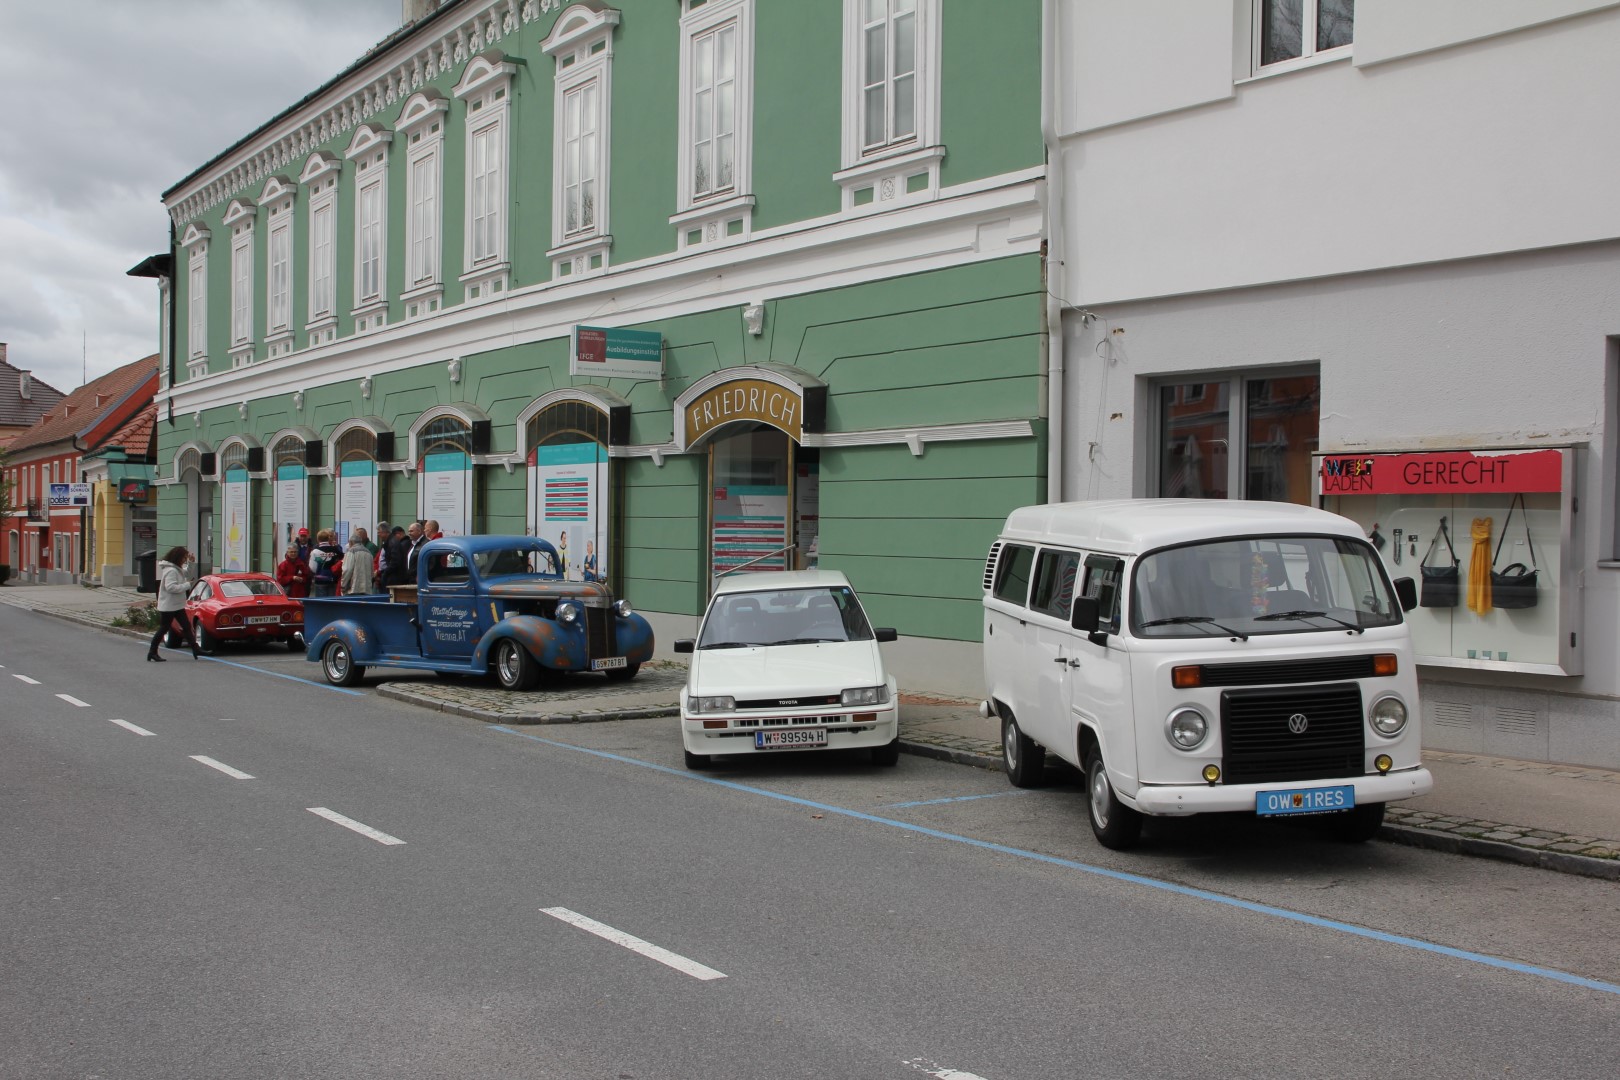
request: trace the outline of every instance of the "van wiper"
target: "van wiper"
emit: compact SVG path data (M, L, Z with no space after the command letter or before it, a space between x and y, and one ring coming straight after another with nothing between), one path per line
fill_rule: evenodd
M722 649L759 647L759 643L755 643L738 641L724 641L704 644L698 647L705 650L712 649Z
M1150 620L1142 624L1143 628L1164 625L1177 625L1197 623L1205 623L1216 626L1236 639L1247 642L1249 635L1226 626L1207 616L1189 615L1181 615Z
M1321 618L1337 623L1354 633L1361 634L1365 632L1365 627L1337 618L1322 611L1300 610L1274 613L1256 617L1256 621L1272 621L1288 619Z

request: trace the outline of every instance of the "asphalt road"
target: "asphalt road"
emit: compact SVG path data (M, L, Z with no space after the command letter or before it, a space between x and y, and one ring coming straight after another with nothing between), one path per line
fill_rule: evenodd
M0 617L0 1078L246 1077L839 1078L974 1080L1141 1076L1613 1076L1620 1022L1620 885L1377 843L1345 848L1295 824L1224 820L1157 824L1140 853L1109 853L1092 843L1075 786L1017 793L996 773L906 756L897 769L874 769L859 756L791 755L687 774L670 720L504 729L314 683L317 667L281 650L144 664L142 645L12 609Z

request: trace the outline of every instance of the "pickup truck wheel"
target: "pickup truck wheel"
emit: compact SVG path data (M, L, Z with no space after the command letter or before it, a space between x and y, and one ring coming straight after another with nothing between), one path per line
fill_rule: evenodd
M1326 820L1325 824L1333 838L1346 843L1361 843L1372 839L1381 828L1385 815L1386 803L1360 804L1349 811L1336 814Z
M200 619L194 622L193 627L194 639L197 644L199 652L205 655L214 655L217 650L218 640L210 634Z
M707 770L711 765L711 756L696 754L689 751L683 751L684 755L685 765L689 770Z
M339 686L352 686L359 682L364 673L364 667L354 663L352 655L347 645L338 639L328 642L322 653L322 666L325 677L331 684Z
M1112 788L1101 753L1094 750L1086 761L1086 773L1090 822L1095 836L1102 845L1113 850L1126 850L1134 846L1139 839L1143 815L1119 801Z
M1045 749L1024 734L1013 717L1009 714L1002 719L1002 741L1005 771L1011 783L1017 788L1036 788L1044 783Z
M538 683L539 674L538 666L527 651L517 642L511 639L503 639L495 645L492 666L497 680L502 689L513 691L529 691Z
M605 674L608 680L614 682L624 682L634 678L639 670L640 664L628 664L623 668L606 670Z

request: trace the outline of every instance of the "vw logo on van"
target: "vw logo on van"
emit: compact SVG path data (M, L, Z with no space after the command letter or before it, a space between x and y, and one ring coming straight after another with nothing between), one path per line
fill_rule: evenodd
M1294 713L1288 717L1287 723L1290 731L1295 734L1302 734L1308 729L1309 721L1307 716L1301 713Z

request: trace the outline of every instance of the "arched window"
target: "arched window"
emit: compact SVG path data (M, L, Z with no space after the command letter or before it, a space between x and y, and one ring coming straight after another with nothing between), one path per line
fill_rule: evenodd
M309 484L306 467L305 442L298 434L287 434L273 445L270 456L274 490L272 540L269 551L272 561L278 561L287 546L295 541L299 529L308 528L313 532L309 510Z
M594 404L574 399L558 401L543 408L528 420L525 430L529 479L529 533L548 539L558 549L565 577L576 580L607 580L609 569L609 413Z
M424 519L437 521L445 535L468 535L476 531L474 508L474 468L472 462L472 428L468 421L458 416L447 415L433 418L417 434L418 470L418 516Z
M526 431L526 445L532 447L544 445L595 442L605 446L608 442L608 415L598 407L579 401L563 401L543 409L529 420Z
M378 524L379 484L376 457L376 435L368 426L356 425L341 433L333 444L338 530L346 541L356 528L364 528L371 539L379 541L383 538L371 534Z
M236 439L223 447L219 454L221 501L216 509L220 521L214 532L222 538L222 569L226 572L240 572L252 569L252 514L251 481L247 467L248 449L244 442Z
M376 450L376 435L369 428L358 426L349 429L338 438L334 447L336 463L340 465L344 462L374 461Z
M424 459L431 454L459 452L470 455L472 451L471 426L465 421L455 416L445 416L434 420L427 425L418 436L419 453Z

